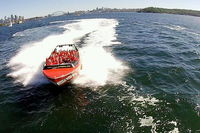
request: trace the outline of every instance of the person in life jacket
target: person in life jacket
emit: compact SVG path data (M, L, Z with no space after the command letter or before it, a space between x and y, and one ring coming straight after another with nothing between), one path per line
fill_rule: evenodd
M50 65L50 63L49 58L46 58L46 65Z

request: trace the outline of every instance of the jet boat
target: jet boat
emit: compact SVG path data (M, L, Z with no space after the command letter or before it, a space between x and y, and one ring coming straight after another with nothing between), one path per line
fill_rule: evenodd
M47 59L46 57L46 61L43 68L43 73L47 78L47 79L53 83L58 86L61 86L71 82L72 81L77 77L81 68L80 58L79 56L79 52L77 48L74 44L66 44L62 45L58 45L51 54Z

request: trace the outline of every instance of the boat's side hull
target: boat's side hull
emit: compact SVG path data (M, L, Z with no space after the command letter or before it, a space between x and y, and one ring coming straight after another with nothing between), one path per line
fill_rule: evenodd
M55 79L53 79L47 78L56 85L58 86L62 86L73 81L78 75L80 73L76 72L73 72L73 73L66 75L61 78Z

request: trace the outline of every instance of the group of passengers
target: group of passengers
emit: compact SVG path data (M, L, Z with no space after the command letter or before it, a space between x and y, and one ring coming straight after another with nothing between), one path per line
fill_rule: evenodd
M61 51L57 52L55 49L50 56L50 57L46 59L46 63L47 67L49 65L57 65L65 63L69 63L73 62L78 61L79 57L79 55L78 51L74 50Z

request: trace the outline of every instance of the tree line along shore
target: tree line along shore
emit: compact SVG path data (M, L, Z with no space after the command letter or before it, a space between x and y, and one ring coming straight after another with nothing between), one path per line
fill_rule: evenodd
M171 14L186 15L195 16L200 17L200 11L194 10L180 9L173 9L159 8L153 7L149 7L147 8L141 9L136 12L152 13L164 13Z

